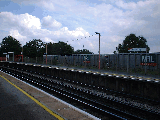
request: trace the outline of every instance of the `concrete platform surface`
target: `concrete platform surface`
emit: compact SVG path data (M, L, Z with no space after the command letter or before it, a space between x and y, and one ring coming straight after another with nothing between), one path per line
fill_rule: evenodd
M15 78L7 74L0 71L0 119L3 120L59 120L87 120L97 120L99 119L85 112L78 109L73 106L62 101L42 91ZM23 91L30 96L31 97L29 97L23 93Z
M3 120L45 120L43 119L52 120L59 120L45 110L35 102L19 90L5 80L1 77L0 78L0 119Z

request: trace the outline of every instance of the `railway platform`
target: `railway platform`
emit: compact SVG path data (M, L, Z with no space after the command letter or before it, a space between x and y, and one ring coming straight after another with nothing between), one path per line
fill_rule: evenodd
M54 97L43 91L32 86L13 77L7 74L0 71L0 116L1 120L10 120L8 119L17 120L66 120L90 120L99 119L85 112L78 109L71 105L64 102L59 99Z
M5 80L14 84L19 87L26 92L32 97L40 102L40 106L44 106L46 107L41 107L47 111L51 111L51 113L56 114L64 119L68 119L72 120L76 119L80 120L99 119L85 112L86 111L98 117L103 119L110 118L120 118L125 115L125 119L129 119L133 117L138 118L147 119L151 119L156 116L159 118L159 104L160 96L159 91L160 79L145 76L141 76L122 74L113 73L102 70L98 70L81 68L64 66L56 66L25 63L9 62L2 62L0 68L1 66L1 74L6 77ZM76 102L72 104L78 107L71 106L72 102ZM34 87L33 86L39 87L38 89ZM63 102L66 101L71 104ZM50 96L51 93L54 96ZM116 111L117 114L115 114L115 109ZM17 78L16 80L12 78ZM119 106L117 110L117 105ZM126 109L128 111L126 114ZM79 110L79 108L83 110ZM124 110L120 109L124 108ZM147 114L147 116L143 115Z
M25 71L31 74L43 75L44 76L48 78L52 78L54 79L66 81L79 84L86 86L92 86L96 88L101 88L114 91L120 93L118 92L122 93L132 95L136 97L141 97L150 100L156 101L160 101L160 89L159 84L160 86L160 81L159 77L138 75L136 74L119 73L111 72L104 70L91 69L74 67L64 66L37 64L30 63L14 62L1 62L0 66L5 69L11 69Z
M52 115L37 104L31 99L23 93L18 89L12 85L4 79L1 76L0 78L0 99L0 116L1 120L10 120L8 119L17 120L33 120L37 119L42 120L46 119L55 120L59 120L54 116Z

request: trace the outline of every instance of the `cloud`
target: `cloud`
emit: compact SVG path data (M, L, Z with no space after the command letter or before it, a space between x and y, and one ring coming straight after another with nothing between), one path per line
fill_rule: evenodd
M40 19L34 16L28 14L28 13L17 15L14 14L9 12L2 12L0 15L0 16L2 19L0 21L2 24L2 28L1 26L0 30L8 31L10 35L14 37L22 43L23 45L30 40L35 39L40 39L44 41L45 42L57 42L63 40L66 42L67 41L71 41L73 38L74 40L79 37L89 36L89 33L86 31L81 27L79 27L74 30L70 30L66 27L62 27L61 29L62 24L53 19L51 16L47 16L43 18L40 20ZM46 28L50 25L51 25L50 27L52 28L56 28L56 30L50 30ZM45 28L41 28L41 26L44 27L46 27ZM40 21L41 21L43 22L41 23Z
M49 1L41 0L12 0L15 2L20 4L31 5L29 4L35 5L41 7L44 11L44 9L50 11L53 15L44 16L41 20L34 16L28 14L14 15L12 13L8 13L1 18L0 22L3 23L2 26L3 30L10 31L9 29L18 30L19 34L23 36L27 36L27 39L36 38L44 39L46 41L55 41L62 40L67 41L77 49L82 48L83 44L88 45L88 49L92 49L96 54L98 50L98 46L97 37L83 39L80 41L74 42L70 42L74 39L80 39L83 37L88 36L96 31L101 33L101 41L102 43L101 48L105 53L112 52L119 43L122 43L126 36L134 32L137 36L140 35L144 36L147 40L150 46L151 44L151 51L157 51L154 43L156 43L156 46L160 46L160 43L155 41L160 41L160 37L159 33L160 29L160 0L146 0L134 2L134 1L130 2L126 2L123 0L109 0L110 2L109 4L108 0L98 0L102 2L97 2L89 0L91 2L84 2L73 0L68 0L67 2L64 0L47 0ZM31 22L29 16L31 17L33 22ZM24 18L28 18L25 23Z
M27 13L23 14L22 14L18 17L20 17L20 24L25 26L26 28L33 29L41 29L41 26L40 19L34 16L30 15Z
M32 29L40 29L41 27L40 19L34 16L28 14L28 13L17 15L12 14L14 13L8 12L1 12L0 15L0 22L4 24L0 24L2 25L0 28L2 30L7 30L12 28L13 29L25 28Z
M136 8L136 3L134 2L125 3L123 0L118 0L120 1L116 1L116 5L121 8L126 9L130 9L131 10Z
M47 37L45 37L44 40L46 43L52 42L53 44L54 42L54 41Z
M54 19L50 16L49 15L45 17L42 17L44 18L40 21L42 22L42 26L45 28L49 28L54 29L60 28L62 25L62 24Z
M24 42L27 38L27 37L20 34L18 30L13 30L12 28L9 32L9 35L17 39L20 43L24 44Z
M77 1L73 0L68 0L66 3L66 0L46 0L48 1L44 0L10 0L12 1L19 4L28 5L34 5L39 6L48 10L53 11L58 11L56 10L61 11L62 8L65 9L65 7L68 7L66 6L71 7L73 4L76 5Z
M48 1L49 2L41 1L39 3L38 1L38 6L42 6L48 9L49 10L54 11L55 9L55 5L53 3Z
M67 39L67 37L75 39L76 38L83 36L84 38L84 36L88 36L90 34L83 29L84 28L79 27L74 30L70 30L66 27L64 27L58 30L59 31L54 31L53 34L59 38L63 37Z

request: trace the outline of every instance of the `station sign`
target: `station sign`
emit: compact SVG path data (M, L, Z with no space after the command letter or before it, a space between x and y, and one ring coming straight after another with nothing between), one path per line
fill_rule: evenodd
M128 51L146 51L146 48L128 48Z
M141 57L141 65L154 66L158 65L157 64L156 59L156 55L155 54L145 55L147 54L142 54Z
M90 63L90 60L91 56L89 55L84 55L83 58L83 62L86 63Z

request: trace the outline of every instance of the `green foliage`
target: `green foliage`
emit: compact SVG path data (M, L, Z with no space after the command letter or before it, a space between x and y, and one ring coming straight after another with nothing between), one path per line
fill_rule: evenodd
M118 47L117 48L119 53L129 53L128 48L146 48L146 46L147 46L147 50L148 54L150 49L148 46L148 45L146 45L147 40L143 37L141 36L136 37L136 35L135 34L131 34L127 36L126 37L124 41L123 39L123 43L118 45ZM137 52L131 52L134 53L145 53L145 51L137 51L139 52L135 51Z
M80 50L79 49L75 51L74 54L93 54L93 52L90 52L90 51L86 49Z
M58 43L52 43L54 44L50 43L47 44L48 54L53 55L70 55L74 53L74 48L66 43L64 42L59 41Z
M46 44L47 46L47 54L50 55L70 55L74 53L74 48L66 43L60 41L57 43L45 43L41 41L43 40L38 39L35 39L31 40L27 43L26 41L26 45L23 46L23 53L24 57L34 58L37 57L42 57L46 52ZM12 52L14 52L15 55L17 55L21 54L22 50L22 48L20 42L16 40L16 39L11 36L7 36L9 37L5 37L2 41L0 49L0 55L3 56L3 53Z
M3 38L1 45L0 52L0 53L2 57L3 53L12 52L14 52L15 55L20 55L22 51L22 48L20 42L16 40L16 39L11 36L10 36Z
M116 54L116 51L112 52L115 54Z
M43 56L43 55L45 52L45 44L41 41L43 40L38 39L34 39L32 40L27 43L25 43L27 44L23 46L23 55L31 58L39 57Z
M30 41L28 42L30 43L26 43L26 45L24 47L24 55L28 57L34 58L35 57L39 57L43 56L46 52L46 44L47 44L47 54L50 55L68 55L73 54L74 50L73 47L72 47L66 43L58 41L60 42L56 43L50 43L52 42L44 44L41 40L32 39L34 40Z
M47 53L49 55L55 55L53 54L54 52L54 46L53 48L54 44L55 43L50 43L52 42L48 43L47 44L47 50L48 48Z

